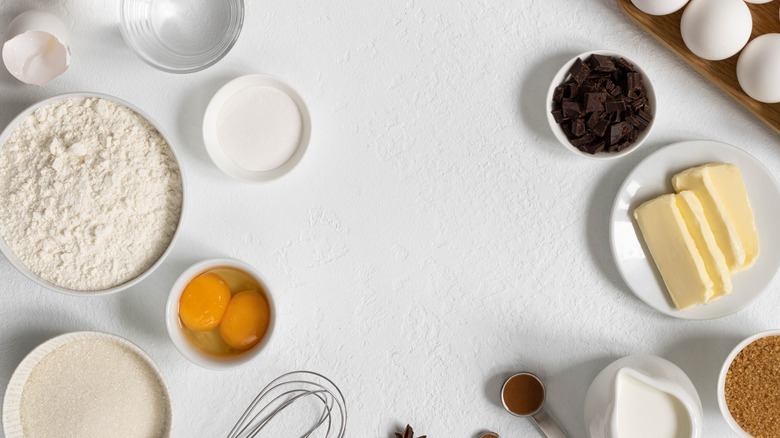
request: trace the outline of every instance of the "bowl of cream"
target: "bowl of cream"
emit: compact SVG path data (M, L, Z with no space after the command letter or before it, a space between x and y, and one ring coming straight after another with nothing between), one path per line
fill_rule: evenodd
M693 384L685 373L674 364L662 358L648 355L635 355L621 358L612 363L599 373L593 381L586 395L584 414L586 427L591 438L700 438L702 434L703 413L700 399Z
M216 166L229 176L245 182L267 182L288 173L301 159L308 145L311 133L311 121L305 102L293 88L278 78L268 75L254 74L237 78L227 83L214 95L205 112L203 124L203 136L207 152Z

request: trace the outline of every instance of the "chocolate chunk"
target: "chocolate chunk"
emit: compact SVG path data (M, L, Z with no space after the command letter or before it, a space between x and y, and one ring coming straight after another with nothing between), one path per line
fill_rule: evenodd
M598 121L592 129L592 132L599 137L603 137L605 135L606 131L609 126L609 122L608 121L603 119L599 119Z
M553 96L553 102L555 102L559 103L562 101L564 92L564 87L563 85L559 85L554 89Z
M574 136L579 137L583 136L586 132L586 128L584 120L581 118L579 118L572 121L572 125L571 129Z
M625 101L622 99L613 99L605 101L605 111L609 113L625 111L626 109Z
M611 145L616 144L622 140L625 136L633 127L625 122L619 122L613 124L609 126L609 144Z
M652 114L644 110L640 110L637 112L637 116L644 121L649 124L652 120L653 118Z
M564 85L564 87L563 98L568 99L575 99L577 96L579 89L578 90L578 85L574 83L569 83Z
M594 71L601 72L614 72L616 68L609 56L599 55L595 54L590 57L591 61L589 64Z
M562 108L563 114L565 118L570 119L580 117L584 114L579 103L575 101L571 100L564 100L562 103Z
M607 92L599 92L597 93L585 93L585 111L589 113L594 112L602 112L605 110L604 104L607 98Z
M577 59L569 71L569 73L574 80L577 84L581 84L587 77L590 73L590 69L579 57Z
M565 82L554 88L551 114L573 146L586 153L591 154L617 152L631 146L652 121L652 109L649 103L642 75L626 59L599 55L593 55L585 60L577 59L569 71L570 75Z

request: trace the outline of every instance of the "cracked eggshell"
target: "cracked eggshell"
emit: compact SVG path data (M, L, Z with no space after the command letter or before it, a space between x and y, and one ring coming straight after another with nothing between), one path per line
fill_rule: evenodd
M745 93L755 100L766 103L780 103L780 83L777 79L780 75L780 33L771 33L762 35L754 39L744 48L738 60L736 69L738 82Z
M677 11L687 4L689 0L630 0L634 5L643 12L652 15L667 15Z
M68 32L63 22L56 16L48 12L36 10L30 10L21 14L11 21L3 36L2 59L9 72L16 78L25 83L43 86L67 70L70 60L70 52L68 42Z
M708 60L714 61L726 59L738 53L749 40L752 30L752 18L750 10L744 0L691 0L682 15L680 25L682 39L689 50L699 57Z

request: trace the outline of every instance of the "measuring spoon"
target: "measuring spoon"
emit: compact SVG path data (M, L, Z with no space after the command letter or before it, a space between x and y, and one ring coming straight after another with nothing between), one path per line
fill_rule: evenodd
M537 376L528 372L522 372L509 377L502 386L501 391L502 404L507 411L513 415L520 417L530 417L547 438L568 438L562 430L551 415L544 410L543 406L545 398L545 389L543 384Z

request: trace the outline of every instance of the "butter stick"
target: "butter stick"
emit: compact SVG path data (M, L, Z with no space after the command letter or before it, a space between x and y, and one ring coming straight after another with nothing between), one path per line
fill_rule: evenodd
M676 308L683 310L712 299L714 295L714 284L707 271L705 263L700 253L678 206L678 194L664 195L644 203L634 210L634 216L653 259L661 275Z
M713 283L713 295L707 302L732 292L731 275L724 256L717 244L715 237L707 220L701 203L694 193L686 190L679 193L677 197L677 205L700 254L703 260L708 274Z
M729 164L709 164L688 169L674 176L672 182L676 191L691 190L701 202L706 217L714 234L718 245L723 253L731 273L739 272L752 264L758 254L758 240L742 178L736 166Z

